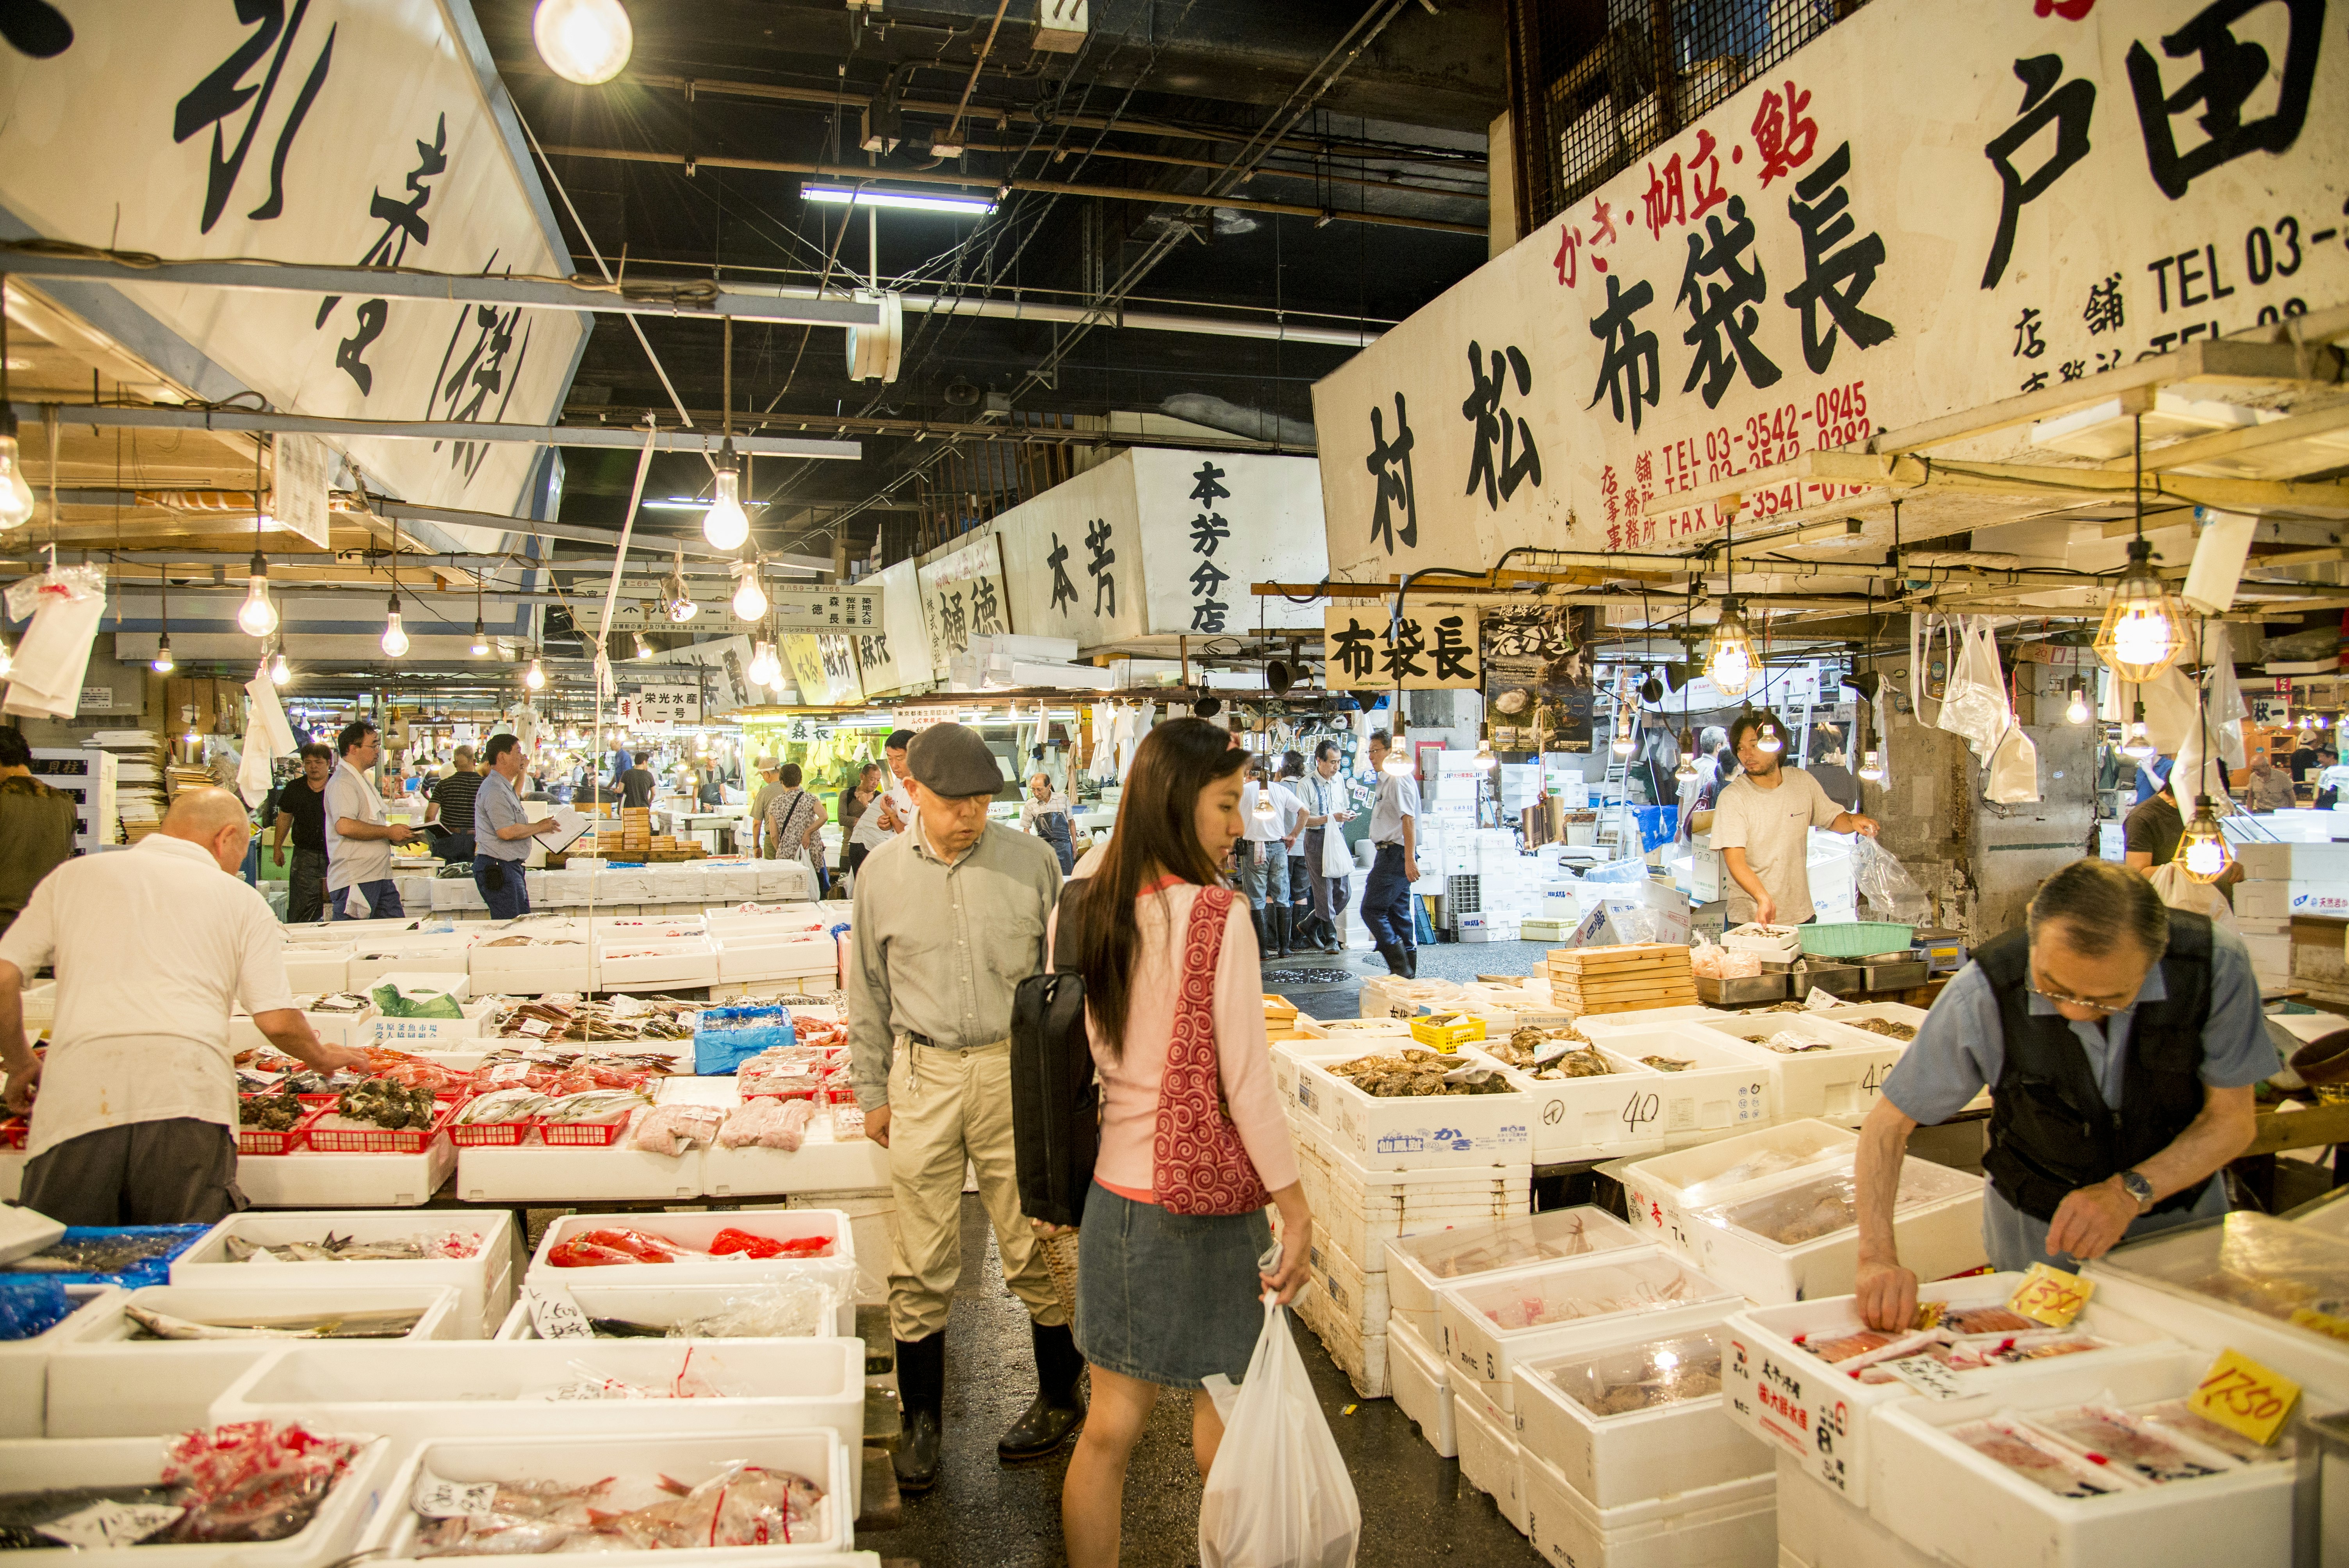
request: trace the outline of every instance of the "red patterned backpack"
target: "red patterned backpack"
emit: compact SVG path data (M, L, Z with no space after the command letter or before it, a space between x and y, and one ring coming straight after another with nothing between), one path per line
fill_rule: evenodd
M1271 1201L1232 1120L1222 1096L1213 1010L1216 971L1233 894L1227 888L1201 887L1191 912L1184 944L1177 1007L1159 1096L1154 1140L1154 1194L1166 1212L1188 1215L1233 1215L1260 1210Z

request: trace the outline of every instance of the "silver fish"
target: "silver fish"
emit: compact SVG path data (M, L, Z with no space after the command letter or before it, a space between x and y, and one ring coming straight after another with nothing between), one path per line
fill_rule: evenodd
M423 1315L420 1310L398 1310L240 1320L233 1323L209 1323L185 1319L134 1305L126 1305L124 1314L158 1339L178 1341L325 1338L401 1338L412 1331Z

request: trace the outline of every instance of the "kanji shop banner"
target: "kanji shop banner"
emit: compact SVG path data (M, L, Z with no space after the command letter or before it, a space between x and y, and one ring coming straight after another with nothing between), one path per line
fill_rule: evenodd
M1479 612L1472 607L1408 604L1399 622L1385 605L1333 604L1323 611L1325 679L1328 690L1475 688L1484 682L1479 646Z
M779 654L793 677L802 705L853 705L861 701L864 695L854 640L847 634L783 633Z
M1072 638L1085 650L1139 636L1147 629L1142 526L1132 450L1065 480L996 519L1012 596L1014 630L1019 634Z
M1004 634L1014 629L1006 618L1007 598L1001 551L997 536L990 532L974 536L970 542L948 551L917 568L916 578L934 680L945 680L950 660L966 650L972 636Z
M1675 546L1720 524L1715 504L1671 509L1671 495L1898 427L2096 373L2147 355L2349 300L2349 37L2326 0L1874 0L1381 338L1314 389L1331 575L1360 582L1425 565L1482 566L1520 543L1591 551ZM1838 487L1784 485L1744 496L1754 520L1838 499ZM1651 106L1614 100L1626 120ZM1988 449L2026 442L2019 428Z
M865 581L881 592L884 626L879 633L856 635L861 687L869 696L928 686L936 678L925 624L925 611L917 580L918 563L910 558L896 562Z
M1269 628L1312 628L1321 624L1319 601L1298 603L1269 595L1259 603L1248 591L1254 582L1319 583L1326 573L1319 473L1313 459L1140 448L1128 454L1141 521L1149 633L1217 635Z
M451 273L571 273L533 170L517 160L483 93L489 62L462 1L333 0L53 0L8 9L57 13L65 26L0 29L0 209L37 236L180 259L258 258L318 263L402 265ZM576 313L160 285L125 285L120 293L163 327L281 408L326 417L552 423L559 412L587 321ZM415 502L505 514L516 507L536 452L528 444L337 439L372 483Z

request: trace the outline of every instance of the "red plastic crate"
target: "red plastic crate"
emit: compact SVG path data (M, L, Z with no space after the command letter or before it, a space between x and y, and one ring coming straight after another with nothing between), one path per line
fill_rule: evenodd
M607 1147L617 1141L626 1130L630 1121L624 1119L606 1122L537 1122L542 1143L551 1146L586 1147Z
M305 1139L305 1127L307 1120L306 1117L289 1129L279 1130L243 1126L238 1128L238 1151L241 1156L274 1156L290 1153L303 1147Z
M533 1124L526 1121L465 1124L448 1122L448 1130L455 1145L459 1147L512 1147L521 1145Z
M315 1151L415 1154L424 1152L448 1127L449 1115L445 1110L429 1130L390 1130L369 1127L330 1128L320 1125L334 1113L330 1109L311 1113L296 1130L305 1132L308 1147Z

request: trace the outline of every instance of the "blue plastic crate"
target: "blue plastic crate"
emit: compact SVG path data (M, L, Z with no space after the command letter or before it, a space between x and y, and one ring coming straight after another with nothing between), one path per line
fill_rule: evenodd
M741 1062L771 1048L792 1046L797 1042L787 1008L778 1006L707 1008L698 1014L695 1035L696 1072L699 1076L730 1076Z

